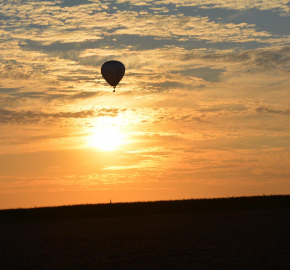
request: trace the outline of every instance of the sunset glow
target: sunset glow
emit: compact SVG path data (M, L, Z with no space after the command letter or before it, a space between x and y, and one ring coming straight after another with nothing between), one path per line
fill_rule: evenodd
M169 0L159 1L101 1L95 0L21 1L1 1L0 6L0 208L107 202L111 199L115 201L139 201L234 196L290 193L290 130L289 126L290 108L290 0L234 1L194 1ZM124 63L126 71L115 92L102 76L100 67L110 59Z

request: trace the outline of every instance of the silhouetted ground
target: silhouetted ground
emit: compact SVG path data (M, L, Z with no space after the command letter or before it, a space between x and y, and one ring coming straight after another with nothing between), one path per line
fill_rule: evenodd
M90 218L113 217L128 216L166 214L174 214L198 212L221 211L259 210L266 209L285 209L290 208L290 195L272 195L270 196L261 196L226 198L200 199L179 200L171 201L140 202L124 203L102 204L94 204L78 205L51 207L46 207L23 209L16 209L0 210L0 223L22 222L39 221L59 220L82 219Z
M290 234L290 209L277 209L237 211L222 211L153 215L113 217L108 217L89 219L12 223L0 224L0 269L224 269L290 269L290 248L289 244Z

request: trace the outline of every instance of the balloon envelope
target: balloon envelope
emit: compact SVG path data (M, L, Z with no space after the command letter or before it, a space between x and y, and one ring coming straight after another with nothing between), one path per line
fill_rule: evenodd
M115 88L121 80L123 77L125 73L125 67L121 62L113 60L112 60L104 63L101 68L101 72L103 77L109 84Z

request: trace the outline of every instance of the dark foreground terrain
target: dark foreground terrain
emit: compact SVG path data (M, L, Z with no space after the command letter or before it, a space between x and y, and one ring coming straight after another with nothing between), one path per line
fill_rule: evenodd
M4 223L0 224L0 269L224 269L290 269L290 209L277 209L201 212L173 214L108 217L89 219Z

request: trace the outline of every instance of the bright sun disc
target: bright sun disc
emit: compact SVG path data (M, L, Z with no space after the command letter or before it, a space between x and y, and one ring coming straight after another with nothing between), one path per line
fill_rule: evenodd
M96 130L93 135L89 137L89 145L93 147L99 148L100 150L107 151L111 151L115 149L115 148L123 143L124 136L123 134L119 132L118 127L114 126L106 126L108 127L103 127L99 129L96 129Z

